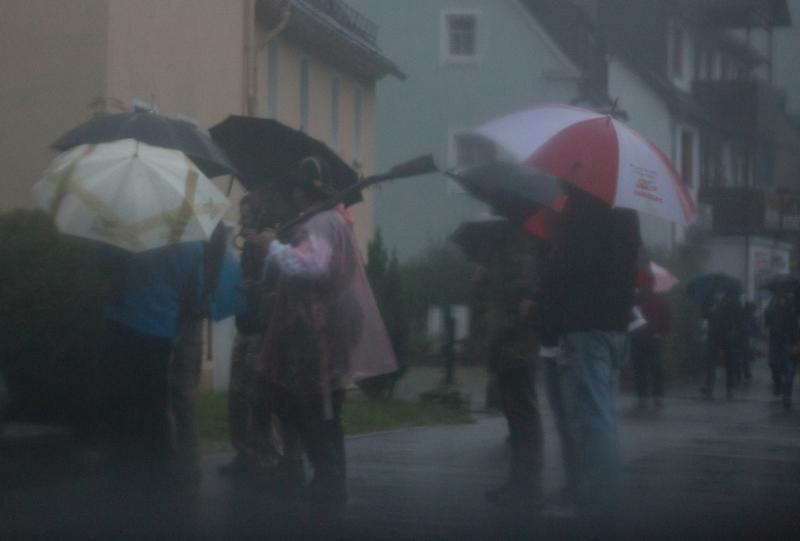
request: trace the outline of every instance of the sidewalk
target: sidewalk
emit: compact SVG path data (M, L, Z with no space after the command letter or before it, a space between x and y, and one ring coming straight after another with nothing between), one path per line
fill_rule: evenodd
M217 474L217 467L231 458L229 450L204 455L205 480L197 498L178 503L157 501L136 509L127 499L122 507L127 513L114 516L108 509L109 495L101 478L89 475L53 479L49 485L1 491L0 539L13 539L15 535L115 539L127 533L130 538L290 539L301 538L348 539L521 539L602 538L597 531L586 531L581 523L544 519L534 512L513 513L485 504L483 493L504 481L509 449L505 442L506 428L503 418L481 414L475 424L409 429L352 437L347 442L350 499L343 517L328 519L311 509L271 497L256 485L235 483ZM732 402L698 400L694 388L673 390L662 410L632 414L633 396L621 397L623 425L621 437L627 475L624 529L616 538L657 539L766 539L795 520L791 538L798 533L797 504L800 500L800 416L797 411L787 414L770 398L766 365L757 364L754 382ZM556 434L548 410L543 407L546 438L545 493L552 494L562 483Z

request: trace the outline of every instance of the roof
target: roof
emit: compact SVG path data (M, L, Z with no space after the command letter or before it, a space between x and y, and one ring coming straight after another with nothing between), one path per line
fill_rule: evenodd
M365 16L341 0L291 0L291 11L287 31L306 42L325 51L333 52L342 51L342 57L347 59L356 69L376 78L392 75L402 80L406 78L406 74L380 50L376 43L377 25ZM285 0L257 0L257 6L262 14L273 15L285 8Z
M610 103L607 93L607 73L605 57L606 50L605 43L594 22L582 8L569 1L559 0L521 0L522 4L545 29L551 38L568 58L582 71L585 81L588 86L587 90L595 101Z
M768 27L787 27L792 25L791 17L787 0L677 0L682 7L693 13L702 20L711 25L724 28Z

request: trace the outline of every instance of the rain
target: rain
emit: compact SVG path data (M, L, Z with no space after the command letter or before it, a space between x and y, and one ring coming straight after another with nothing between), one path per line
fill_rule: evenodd
M800 404L796 388L800 348L800 0L70 0L0 0L0 167L0 539L587 539L786 538L797 535L800 494Z

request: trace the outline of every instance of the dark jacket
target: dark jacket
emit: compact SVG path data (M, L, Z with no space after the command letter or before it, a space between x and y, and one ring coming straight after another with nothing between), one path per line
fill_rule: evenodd
M793 339L797 337L800 332L798 325L798 310L796 300L792 294L782 293L778 293L773 296L769 303L765 312L765 325L769 330L770 334L786 336Z
M744 314L742 305L735 296L728 294L718 300L712 298L707 301L703 309L703 315L708 321L708 338L710 344L723 347L728 347L737 345L743 335L743 328Z
M638 217L633 210L612 208L593 197L574 190L570 195L559 223L552 252L545 266L541 284L543 312L547 318L541 330L543 344L553 345L560 334L595 330L626 332L631 318L634 295L636 259L641 244Z

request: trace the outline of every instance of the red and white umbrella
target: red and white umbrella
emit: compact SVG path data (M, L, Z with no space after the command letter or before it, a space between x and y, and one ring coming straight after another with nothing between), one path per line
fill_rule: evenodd
M610 116L579 108L563 105L550 105L532 108L496 119L477 128L475 132L494 142L515 160L525 163L564 180L614 206L634 209L685 225L696 219L696 208L683 181L668 158L658 148L628 126Z

